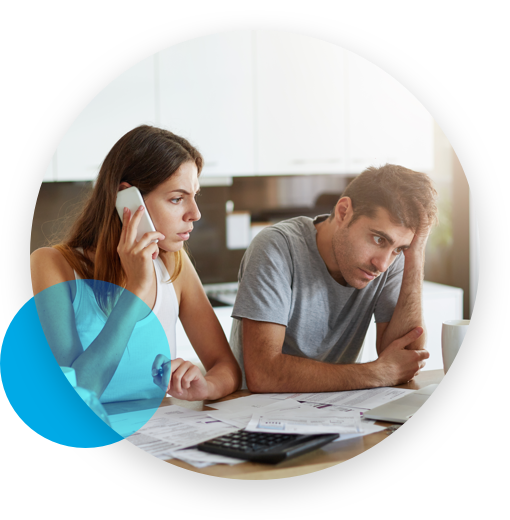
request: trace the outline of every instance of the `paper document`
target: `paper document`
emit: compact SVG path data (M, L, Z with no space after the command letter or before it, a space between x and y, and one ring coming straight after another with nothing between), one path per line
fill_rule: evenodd
M208 404L209 407L219 410L223 410L236 411L241 410L245 411L249 409L259 408L265 406L274 404L275 400L263 394L252 394L252 395L220 402Z
M225 410L224 409L212 411L208 411L209 416L237 427L241 428L245 428L250 421L254 412L263 409L266 413L269 412L279 411L293 409L310 408L310 405L300 403L293 400L277 401L265 398L264 402L266 402L265 406L243 407Z
M319 407L314 403L301 403L294 399L277 400L263 395L256 395L222 402L222 409L208 412L211 417L250 431L276 433L357 433L361 432L360 422L361 418L359 410L341 410L337 407Z
M390 387L377 388L362 390L335 392L309 393L281 394L266 394L266 397L270 397L277 400L293 399L302 402L309 402L345 406L364 410L368 410L402 397L410 393L414 392L414 390L392 388Z
M112 429L125 438L131 435L143 427L143 425L147 423L147 418L157 411L157 408L152 411L150 410L142 410L109 415L108 418L110 422Z
M126 439L146 451L161 459L167 459L172 457L171 451L189 447L218 436L227 434L238 430L238 428L209 417L206 411L194 411L175 405L160 408L148 422L137 432Z
M292 398L303 394L255 394L210 405L220 409L207 412L210 416L238 427L253 431L266 431L270 432L283 431L294 433L341 433L340 440L373 433L384 430L384 426L375 426L375 421L362 420L363 409L346 406L340 406L311 402L302 402ZM284 426L280 424L278 430L274 424L275 420L286 421ZM261 418L270 420L272 425L266 424L262 428ZM295 417L291 417L296 410Z
M175 450L171 451L172 458L181 460L197 468L201 468L217 464L225 464L232 465L246 462L245 460L233 458L205 452L203 452L197 449L191 448L192 449Z
M256 410L245 430L256 432L307 434L338 433L361 433L361 420L359 411L339 411L333 410L325 411L309 406L303 406L293 400L285 400L296 403L296 406L285 409L277 409L271 410L266 407Z
M385 387L365 390L323 393L276 394L256 394L209 405L216 410L204 411L196 411L174 405L159 408L150 420L137 431L127 438L130 442L158 458L165 460L176 457L196 467L222 462L220 458L213 459L210 454L203 454L197 450L185 450L201 442L245 428L250 431L261 432L305 434L340 433L340 441L354 438L383 430L384 427L376 426L373 421L362 419L362 412L410 394L413 390L389 388ZM132 428L138 418L136 413L111 415L110 419L120 431L125 420L126 429ZM237 459L223 458L233 464ZM140 422L143 418L143 412L140 416Z

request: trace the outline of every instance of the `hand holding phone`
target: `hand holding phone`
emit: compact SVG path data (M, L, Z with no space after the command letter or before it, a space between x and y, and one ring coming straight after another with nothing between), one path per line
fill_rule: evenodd
M140 193L136 188L132 187L118 193L116 207L123 224L122 230L117 250L127 279L125 288L141 299L152 308L153 298L152 290L154 281L154 267L153 262L159 254L158 240L165 240L164 234L156 232Z
M142 205L145 209L143 213L137 229L136 241L139 242L144 233L157 231L156 230L147 209L140 191L135 187L129 187L117 193L116 208L122 223L123 223L124 208L127 207L133 216L136 211ZM156 240L152 242L159 242Z

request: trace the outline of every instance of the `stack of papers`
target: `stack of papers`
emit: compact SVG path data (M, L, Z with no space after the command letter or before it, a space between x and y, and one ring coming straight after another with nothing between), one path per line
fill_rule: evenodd
M126 438L140 448L163 460L176 458L200 468L219 463L236 464L244 461L207 453L192 448L197 444L242 429L255 432L306 434L340 433L339 441L345 440L380 431L386 428L375 425L375 421L363 419L363 412L404 396L414 391L390 388L377 388L365 390L328 393L279 394L257 394L208 405L215 410L209 411L195 411L175 405L159 408L150 420L136 432ZM123 424L123 414L110 416L110 420L117 425Z
M232 400L232 407L241 412L242 415L247 415L247 420L242 422L241 426L211 417L207 411L194 411L175 405L159 408L153 416L146 424L140 423L138 431L134 432L130 430L122 431L122 425L127 424L132 430L134 421L132 416L138 412L110 415L110 421L113 427L122 434L133 444L156 457L163 460L174 458L182 460L193 466L201 468L214 464L236 464L245 461L238 459L211 454L189 448L201 442L223 435L237 431L246 425L253 412L246 412L244 403L239 403L242 399ZM274 399L266 398L264 404L271 404L275 403ZM217 403L221 406L225 403Z
M360 417L360 413L356 411L335 409L325 411L307 403L301 403L294 399L276 400L258 396L249 397L225 402L232 403L228 407L221 403L223 409L208 413L212 417L250 431L261 432L304 434L313 433L357 433L362 431ZM264 400L269 404L261 404ZM236 403L242 399L245 399L240 403Z

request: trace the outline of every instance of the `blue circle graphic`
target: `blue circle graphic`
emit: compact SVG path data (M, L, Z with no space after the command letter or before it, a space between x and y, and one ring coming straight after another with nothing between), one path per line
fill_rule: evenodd
M121 313L101 313L82 304L81 313L73 313L69 298L69 289L73 283L74 294L90 292L110 296L120 289L105 282L78 280L52 286L27 302L17 314L7 330L0 355L0 367L2 382L9 402L20 418L34 431L53 442L68 446L86 448L105 446L119 441L141 428L154 414L166 393L164 384L154 367L155 352L158 360L166 360L165 377L170 371L170 354L168 340L161 324L153 312L138 298L125 290L125 298L132 297L129 307L133 312L134 327L127 332L127 345L115 372L99 400L82 382L87 380L78 367L76 372L79 388L75 389L67 379L57 361L63 359L61 353L67 343L61 339L66 338L65 331L78 330L84 354L101 333L113 342L126 328L126 317ZM83 395L93 396L96 406ZM72 328L66 324L73 320ZM73 301L75 312L77 307Z

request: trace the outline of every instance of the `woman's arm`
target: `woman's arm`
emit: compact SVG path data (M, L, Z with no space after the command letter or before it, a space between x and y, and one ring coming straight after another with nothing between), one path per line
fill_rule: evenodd
M78 385L93 391L100 397L103 393L117 369L136 322L146 316L150 310L141 300L125 290L108 318L102 330L85 351L78 335L72 301L76 291L73 271L59 252L51 248L44 248L34 252L31 257L32 278L36 304L41 324L49 345L59 365L73 367L76 372Z
M72 362L81 354L83 350L74 322L74 313L72 305L76 292L75 278L73 270L58 250L49 247L38 249L32 253L30 259L32 286L39 318L50 347L57 361L60 366L71 366Z
M57 250L50 248L44 248L34 252L31 257L32 282L39 318L49 345L59 365L73 367L76 373L78 385L93 391L100 397L115 373L136 323L149 313L150 309L141 298L146 285L138 280L134 285L134 275L127 280L143 292L138 296L127 290L123 292L109 316L102 330L85 351L83 348L77 330L73 305L73 300L76 290L73 270ZM119 252L121 259L129 253L131 257L130 262L137 268L137 261L152 265L152 251L147 247L145 252L142 244L148 243L154 238L160 238L160 233L147 234L137 245L135 253L131 253L131 247L135 245L133 235L136 235L137 220L133 219L133 224L128 217L119 246Z
M179 359L171 362L172 375L168 392L178 398L192 400L212 400L220 398L238 389L241 383L241 372L238 364L230 349L228 342L203 288L199 278L192 264L187 255L183 255L184 259L182 272L174 283L176 290L180 296L179 315L185 331L191 343L207 372L203 379L199 370L190 363Z

